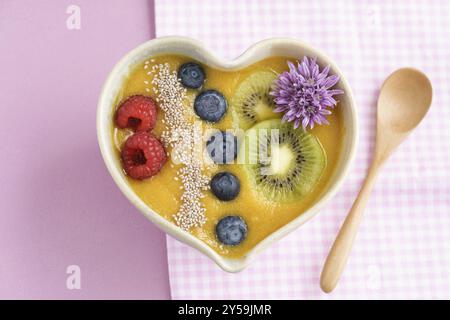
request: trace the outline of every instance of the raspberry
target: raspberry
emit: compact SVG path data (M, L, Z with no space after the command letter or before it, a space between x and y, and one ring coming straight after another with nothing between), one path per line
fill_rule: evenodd
M142 180L156 175L161 169L167 159L166 153L160 141L152 134L148 132L138 132L129 137L126 141L121 153L122 162L125 171L131 178Z
M123 102L122 102L117 111L116 120L117 126L120 128L131 128L138 132L143 131L147 131L153 129L156 123L156 104L152 98L141 95L135 95L128 98Z

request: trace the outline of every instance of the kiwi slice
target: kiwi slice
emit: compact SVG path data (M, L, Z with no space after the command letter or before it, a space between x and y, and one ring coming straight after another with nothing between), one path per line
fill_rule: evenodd
M273 72L265 70L252 73L241 82L231 100L232 109L236 121L240 128L246 130L258 122L269 119L278 117L279 115L273 112L275 104L271 95L269 94L273 83L278 76Z
M312 190L321 177L326 166L326 154L319 140L312 134L301 129L294 129L291 123L287 123L277 119L262 121L246 131L239 155L238 161L244 165L249 179L257 192L270 200L278 202L290 202L300 200Z

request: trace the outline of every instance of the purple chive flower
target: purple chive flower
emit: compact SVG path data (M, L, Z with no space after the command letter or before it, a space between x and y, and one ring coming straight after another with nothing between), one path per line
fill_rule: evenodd
M328 75L330 67L326 66L321 72L315 58L309 58L305 56L301 62L296 67L292 62L288 62L289 70L280 74L278 78L275 82L270 93L274 98L276 105L275 112L284 112L282 120L285 121L294 122L294 128L299 128L300 122L305 131L308 126L312 129L315 124L329 123L325 117L331 113L330 108L334 108L337 102L332 96L345 93L340 89L331 89L339 80L339 75Z

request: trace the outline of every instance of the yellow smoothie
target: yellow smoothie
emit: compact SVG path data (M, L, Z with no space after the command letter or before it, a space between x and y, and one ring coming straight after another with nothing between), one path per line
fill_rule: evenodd
M311 207L325 190L333 174L340 155L342 138L344 131L341 106L338 104L327 118L331 124L316 126L310 132L316 136L322 145L326 155L326 166L320 179L311 192L300 200L289 203L278 203L265 198L254 190L248 181L247 175L242 164L211 165L205 168L205 174L211 178L217 171L229 171L239 178L241 190L236 199L225 202L218 199L208 190L204 192L206 196L200 200L205 208L206 221L202 226L192 228L188 231L206 243L221 255L233 258L238 258L243 256L261 241L276 230L285 225ZM153 210L171 222L175 223L173 215L177 212L180 206L180 198L182 194L181 183L176 174L179 167L169 159L158 174L146 180L141 181L128 178L128 182L136 194ZM296 61L296 58L280 57L273 57L258 62L241 70L231 72L215 69L203 65L207 79L201 89L216 89L224 95L229 105L233 95L241 81L254 72L260 70L269 70L279 73L288 70L287 61ZM240 244L236 246L227 246L220 243L215 235L215 226L222 217L232 214L240 216L247 222L248 232L246 239ZM138 94L153 97L152 76L142 63L134 68L124 83L116 99L115 109L127 97ZM169 63L171 70L177 70L180 65L193 59L174 55L163 55L149 58L152 64ZM215 128L223 130L237 128L229 109L223 118L218 123L203 123L204 128ZM114 128L110 135L117 147L117 158L120 162L120 148L131 130ZM159 108L156 127L153 132L156 136L160 136L165 127L162 121L164 114ZM195 89L187 89L188 98L184 108L191 108L194 100L199 91ZM274 114L274 118L278 118L280 114Z

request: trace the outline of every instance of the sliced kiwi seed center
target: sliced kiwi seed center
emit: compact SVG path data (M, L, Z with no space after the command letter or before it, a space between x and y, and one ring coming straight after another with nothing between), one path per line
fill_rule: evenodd
M286 143L281 145L273 145L271 149L271 156L269 168L269 173L275 175L282 176L286 176L289 171L292 162L295 161L295 155L291 149Z
M325 155L319 141L312 135L293 130L291 125L285 125L278 119L272 119L260 123L248 131L248 136L255 136L259 138L257 148L253 145L248 151L256 156L256 162L249 163L246 168L253 179L256 189L264 196L269 199L284 202L299 200L312 190L313 186L318 180L326 163ZM279 133L272 134L272 129L277 129ZM261 134L261 130L268 131L268 134Z

